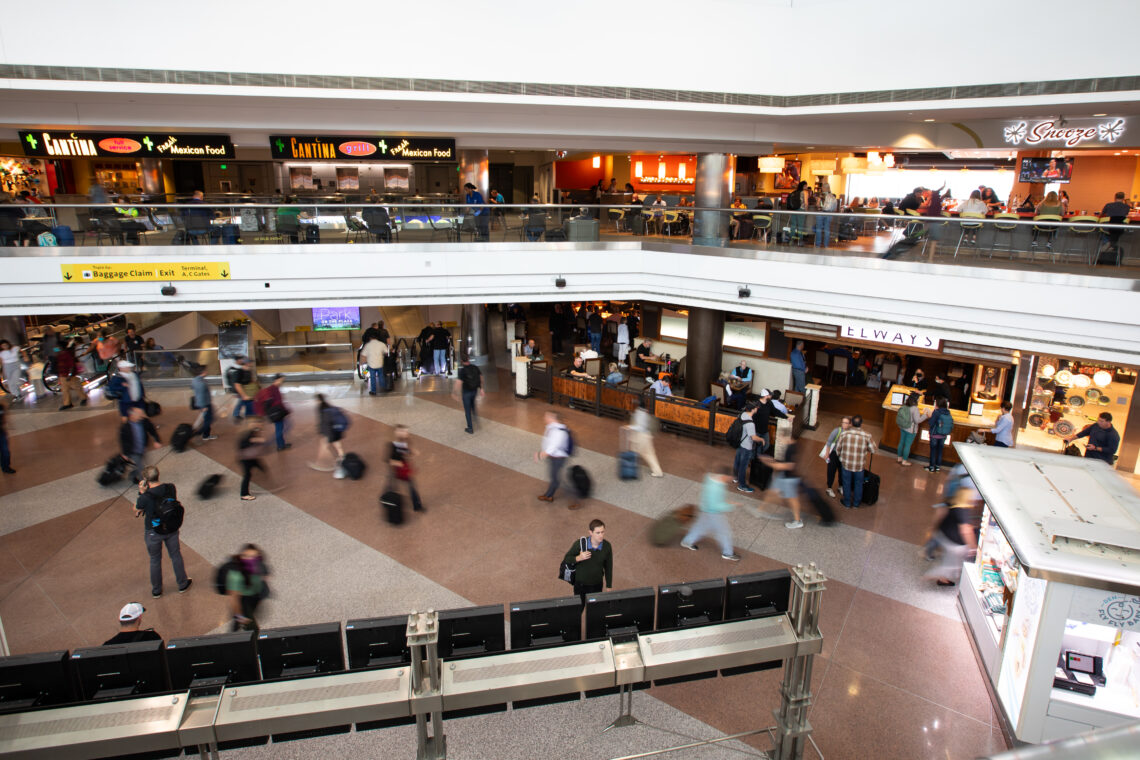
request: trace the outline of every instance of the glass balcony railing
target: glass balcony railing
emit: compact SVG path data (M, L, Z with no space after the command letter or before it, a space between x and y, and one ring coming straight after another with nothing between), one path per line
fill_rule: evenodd
M203 348L169 350L161 348L136 351L126 357L133 360L140 375L146 379L167 378L185 379L195 377L200 366L206 366L208 376L220 375L218 348L205 347Z
M259 375L288 374L335 371L356 372L358 367L357 352L358 347L350 343L329 343L323 344L273 345L266 344L258 345L255 351L255 361Z
M634 240L877 257L900 259L1080 271L1101 264L1097 273L1135 275L1140 260L1134 229L1140 224L1140 213L1117 224L1096 213L1076 213L1061 217L1036 217L1031 213L992 213L983 217L946 212L936 217L884 213L879 209L855 209L839 212L625 205L470 205L433 201L397 204L209 204L0 206L0 243L7 246L52 245L63 246L196 245L437 244L554 243Z

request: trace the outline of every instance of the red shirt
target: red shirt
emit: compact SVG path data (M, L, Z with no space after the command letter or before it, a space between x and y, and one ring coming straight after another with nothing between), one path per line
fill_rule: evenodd
M274 384L270 384L261 390L257 395L254 402L255 414L264 417L268 415L269 410L278 407L283 407L284 403L282 395L278 386Z
M69 377L76 374L76 360L73 352L69 349L62 349L55 355L55 363L57 374L61 377Z

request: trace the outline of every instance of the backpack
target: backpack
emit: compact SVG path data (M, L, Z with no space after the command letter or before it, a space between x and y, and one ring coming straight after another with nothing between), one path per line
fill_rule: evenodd
M155 511L155 516L151 521L151 528L157 533L164 535L169 535L179 530L183 522L184 514L184 509L180 502L175 497L165 497Z
M126 381L119 375L117 374L112 376L107 384L104 394L107 398L114 400L121 399L126 389Z
M576 563L569 563L564 561L560 564L558 578L572 585L575 583L576 569ZM579 538L579 545L580 553L586 551L586 537Z
M906 430L912 423L911 407L904 405L898 411L896 415L896 423L900 430Z
M227 583L228 575L231 570L241 570L241 565L239 561L232 557L217 567L215 574L215 589L218 594L226 595L227 591L226 587Z
M948 435L952 432L954 424L951 416L948 412L940 416L932 427L931 434L944 436Z
M786 204L788 210L800 210L801 206L801 193L794 191L789 193Z
M565 432L567 437L566 452L567 457L573 456L576 447L574 439L568 427L564 426L562 428Z
M821 200L820 205L821 210L828 212L834 212L837 208L837 197L832 193L829 192L824 194Z
M51 247L58 246L58 241L55 235L51 232L46 231L40 233L36 238L38 246L45 247Z
M471 366L463 367L459 370L459 376L464 390L471 391L477 390L479 386L479 379L478 370Z
M336 433L342 433L348 429L350 425L350 420L339 407L330 406L328 410L331 430Z
M742 417L738 416L732 423L725 434L726 441L736 449L741 445L743 438L743 427L744 423Z
M232 366L226 372L226 379L230 387L230 392L237 394L237 385L247 385L251 380L249 373L238 366Z

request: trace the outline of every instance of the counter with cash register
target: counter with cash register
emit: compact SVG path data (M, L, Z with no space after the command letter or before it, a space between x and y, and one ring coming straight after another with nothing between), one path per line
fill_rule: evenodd
M1020 741L1038 743L1072 736L1097 728L1140 721L1140 496L1131 484L1102 461L1024 449L1008 449L959 443L954 446L984 500L976 557L964 564L958 600L978 657L1008 731Z
M950 409L954 427L943 453L943 462L954 463L959 461L950 443L960 441L966 441L974 432L992 429L1000 415L1000 406L972 397L967 410ZM891 386L882 403L884 414L881 447L896 452L900 437L900 431L895 420L898 411L910 394L922 392L910 387L896 384ZM924 421L911 448L912 455L928 459L930 454L930 436L929 425ZM918 410L928 416L933 412L933 404L919 403Z

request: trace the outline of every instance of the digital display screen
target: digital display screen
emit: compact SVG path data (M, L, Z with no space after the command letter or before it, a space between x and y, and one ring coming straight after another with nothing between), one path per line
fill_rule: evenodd
M1073 167L1072 159L1060 158L1023 158L1020 165L1019 181L1027 183L1070 183Z
M1095 660L1093 656L1074 652L1066 652L1066 666L1071 671L1091 674L1095 674Z
M359 307L325 307L325 308L312 308L312 315L313 331L343 330L360 329L360 312Z
M903 392L892 392L891 397L891 405L896 406L902 406L905 402L906 398L906 394Z

